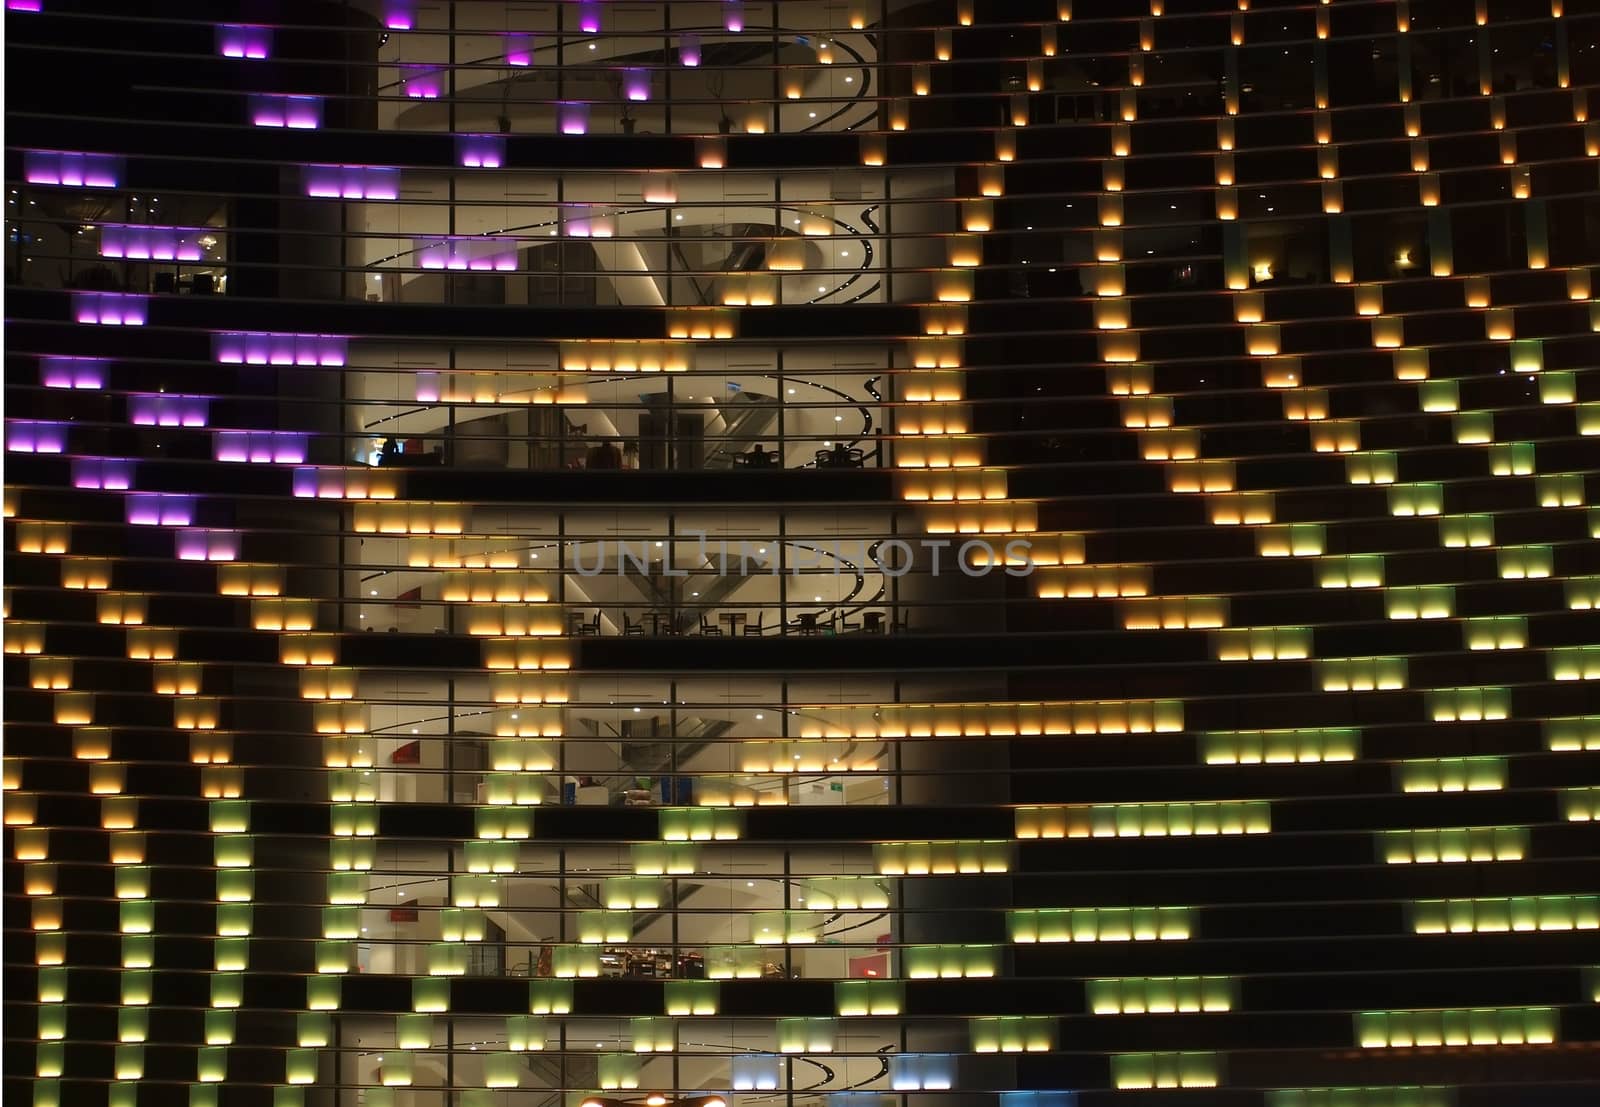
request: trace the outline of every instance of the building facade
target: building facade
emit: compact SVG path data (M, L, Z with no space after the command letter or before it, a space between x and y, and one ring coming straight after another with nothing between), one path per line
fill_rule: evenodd
M1164 1102L1235 1107L1592 1104L1599 1081L1599 472L1600 9L1578 0L229 0L7 0L5 490L5 1096L35 1107L576 1107L589 1101L751 1107L1059 1107Z

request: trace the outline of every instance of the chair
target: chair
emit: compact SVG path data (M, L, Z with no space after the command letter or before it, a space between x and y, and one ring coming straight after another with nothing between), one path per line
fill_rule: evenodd
M600 613L597 609L592 620L586 622L580 623L580 636L599 636L601 632L600 627Z
M756 620L752 623L747 622L743 629L744 636L762 636L764 629L764 611L758 611Z
M709 622L704 614L699 615L699 632L701 636L710 637L721 637L723 633L721 628Z
M624 636L644 636L645 630L642 622L636 623L624 613Z
M893 628L895 633L910 633L909 618L909 612L904 609L898 609L894 612L893 621Z
M841 633L860 632L864 625L859 620L852 622L841 613L836 611L832 616L833 631L836 635Z

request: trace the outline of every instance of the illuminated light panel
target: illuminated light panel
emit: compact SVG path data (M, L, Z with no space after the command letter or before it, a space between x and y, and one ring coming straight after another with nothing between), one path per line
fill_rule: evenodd
M115 458L74 458L72 462L72 486L80 489L127 490L132 487L134 464L131 460Z
M456 136L456 148L457 162L460 166L470 168L499 168L504 164L506 155L506 143L503 137L495 135L469 135L465 134Z
M1002 959L1002 947L994 945L947 945L943 946L907 946L902 951L905 976L911 979L993 978L998 974Z
M1405 793L1491 791L1505 788L1508 772L1507 759L1499 757L1457 757L1447 758L1404 760L1395 765L1396 783Z
M1205 1052L1162 1052L1148 1053L1117 1054L1110 1057L1112 1082L1116 1089L1213 1088L1222 1082L1223 1060L1220 1054Z
M1257 553L1265 557L1299 557L1318 556L1324 552L1326 542L1325 527L1320 524L1289 524L1260 527L1257 531Z
M208 424L210 397L204 396L161 393L130 393L127 398L127 407L130 423L139 426L179 427L203 427Z
M436 269L510 272L517 268L519 243L517 239L477 236L453 236L443 240L413 239L413 249L421 269Z
M394 200L398 198L401 184L401 171L396 168L362 165L312 164L302 167L302 184L307 195L311 197L378 200Z
M384 26L391 30L410 30L415 27L417 14L417 5L414 0L384 0L382 5Z
M8 419L5 426L6 448L8 452L58 454L65 450L67 442L68 423L32 420Z
M1010 845L1002 840L955 840L951 841L891 842L874 844L873 853L876 870L879 874L892 876L943 875L962 873L1003 873L1011 870Z
M307 466L294 469L292 480L293 496L300 498L367 500L393 501L399 494L401 478L397 473L376 471L366 468L350 468Z
M1333 555L1320 558L1316 564L1318 586L1325 589L1366 588L1382 587L1384 579L1384 560L1382 554L1357 554L1353 555Z
M1183 977L1133 977L1092 979L1084 982L1089 1011L1096 1015L1224 1012L1234 1009L1237 999L1237 980L1227 976L1187 976Z
M1587 786L1561 790L1562 810L1563 816L1566 820L1576 822L1592 822L1600 819L1600 786Z
M998 1053L1050 1052L1056 1048L1058 1033L1058 1020L1052 1016L1000 1016L969 1019L969 1028L971 1049L975 1054Z
M401 86L404 96L413 99L438 99L444 91L447 80L447 72L436 67L424 65L407 64L399 66L401 73Z
M1084 907L1080 908L1063 908L1013 909L1008 914L1008 933L1011 941L1021 944L1044 943L1150 941L1186 940L1192 936L1195 909L1187 907L1128 907L1108 908Z
M1044 566L1037 573L1036 594L1042 599L1129 597L1145 597L1150 590L1151 570L1147 565L1069 565L1060 567Z
M260 60L270 57L274 31L269 26L253 24L221 24L216 27L215 38L216 52L222 57L238 59Z
M48 388L97 390L105 387L109 376L110 362L104 359L73 357L42 357L40 361L40 383Z
M864 705L841 708L835 705L793 705L799 713L800 737L807 739L968 737L1177 732L1183 728L1182 702L1174 700L1102 701L983 704L940 703Z
M1360 754L1360 730L1355 728L1305 728L1297 729L1209 732L1200 737L1200 758L1206 764L1279 764L1312 763L1353 760Z
M1550 1044L1558 1040L1559 1012L1556 1008L1527 1007L1487 1008L1467 1009L1428 1009L1361 1012L1353 1016L1357 1044L1363 1049L1447 1047Z
M226 364L325 366L342 366L346 364L348 353L348 339L340 336L309 334L293 334L269 332L223 332L214 335L212 341L213 355L217 361Z
M1101 804L1017 808L1015 820L1017 839L1048 839L1102 837L1163 837L1262 834L1271 830L1270 805L1267 801L1213 801L1209 802Z
M297 464L305 462L310 436L304 432L244 430L216 430L213 439L213 455L217 461L287 464Z
M879 1016L892 1016L900 1014L905 1005L904 983L896 980L856 980L836 982L834 986L836 1014L846 1017Z
M143 526L169 526L186 527L192 525L199 497L191 495L170 493L131 493L126 496L126 521L132 524Z
M1508 689L1499 687L1466 687L1431 691L1427 695L1427 712L1430 719L1436 722L1461 722L1506 719L1511 713L1511 697Z
M323 99L317 96L265 93L255 93L247 97L247 115L253 126L265 128L315 129L322 125Z
M503 38L505 64L514 67L523 68L532 66L536 47L535 36L528 34L509 34Z
M116 187L123 173L124 159L119 156L101 154L31 150L24 152L24 178L30 184L57 185L73 187L108 188Z
M1593 610L1600 609L1600 576L1587 576L1589 577L1572 578L1566 581L1564 587L1566 604L1569 610Z
M149 296L104 292L73 292L71 296L73 317L79 323L110 326L143 326L148 320Z
M1415 864L1515 861L1524 859L1528 855L1529 831L1524 827L1471 827L1456 828L1380 831L1376 836L1379 855L1386 864Z
M127 224L101 224L99 230L99 252L102 257L132 260L169 260L198 262L204 259L204 249L199 240L208 232L206 228Z
M1548 672L1555 681L1579 681L1600 680L1600 645L1586 646L1556 647L1547 652Z
M1313 640L1310 628L1298 627L1252 627L1219 630L1212 636L1215 656L1220 661L1303 660L1311 656Z

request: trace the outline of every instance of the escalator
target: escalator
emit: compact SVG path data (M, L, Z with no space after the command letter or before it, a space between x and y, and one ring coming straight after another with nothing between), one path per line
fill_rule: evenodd
M557 1107L565 1101L565 1094L559 1090L553 1090L543 1099L533 1099L547 1089L560 1089L564 1086L576 1089L598 1089L598 1057L584 1054L568 1053L564 1063L537 1053L525 1052L519 1055L537 1087L528 1089L530 1107Z
M605 778L612 805L623 805L629 792L639 791L633 785L641 777L653 781L671 775L733 727L730 720L680 719L677 737L656 732L657 719L627 720L614 727L592 719L576 718L572 724L585 736L615 738L619 764L615 773ZM660 802L660 790L651 788L653 802Z
M744 453L757 443L765 444L776 440L779 403L777 398L763 394L740 391L718 409L725 425L714 447L707 450L704 463L706 468L731 468L735 465L734 455Z

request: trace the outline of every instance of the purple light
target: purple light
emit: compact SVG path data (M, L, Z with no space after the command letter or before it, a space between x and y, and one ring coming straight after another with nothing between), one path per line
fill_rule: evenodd
M72 461L72 482L76 489L129 490L132 486L133 462L126 459L104 458L79 458Z
M294 469L292 480L292 494L298 498L344 499L348 495L352 498L367 498L365 471L352 472L342 467L328 467L307 466ZM351 492L351 485L357 489Z
M384 16L385 26L391 30L410 30L414 28L416 14L415 5L411 0L386 0L384 7Z
M444 73L435 67L402 65L402 86L404 93L408 98L435 99L441 95L444 79Z
M506 48L505 58L507 66L520 67L532 66L535 44L534 36L525 34L508 35L505 40Z
M185 527L191 525L195 511L196 497L192 495L161 493L129 493L126 500L126 519L129 524L147 526L170 526Z
M140 295L97 292L74 292L72 296L73 316L77 322L90 324L140 326L147 322L148 297Z
M116 186L121 175L123 158L111 155L50 151L24 151L24 176L29 183L81 187L109 188Z
M651 87L651 76L648 70L637 68L623 69L622 84L625 97L631 101L645 101L649 99Z
M565 232L568 236L576 238L612 238L615 232L614 224L610 217L601 214L590 217L568 219L565 223Z
M518 264L518 242L515 238L471 236L453 236L444 240L428 239L414 239L413 244L419 258L419 266L424 269L471 270L482 271L514 271Z
M42 0L7 0L6 4L7 10L22 12L37 13L42 11Z
M114 258L195 261L203 260L203 249L198 240L206 232L206 228L194 228L141 225L108 224L102 226L100 232L100 256Z
M179 530L176 535L176 549L179 560L202 561L233 561L238 557L240 542L240 533L234 530L203 528L188 528Z
M274 94L252 94L248 100L248 110L252 123L259 127L285 127L293 129L316 129L321 125L322 111L322 98L313 96Z
M417 371L416 376L416 382L415 397L418 402L431 403L438 402L441 394L439 373L432 371Z
M343 336L262 332L226 332L213 335L213 354L218 361L226 364L340 366L346 363L349 339Z
M309 435L298 432L251 430L217 430L214 444L214 455L217 461L298 464L305 461Z
M209 411L209 397L197 395L133 393L128 396L129 422L139 426L182 427L204 427L207 423Z
M686 67L696 67L700 65L702 60L700 35L692 33L680 34L679 45L680 62Z
M68 424L56 422L29 420L6 420L6 449L11 452L32 453L61 453L65 450Z
M728 31L737 33L743 30L745 25L745 12L742 0L725 0L725 12L724 25Z
M306 193L311 197L381 200L393 200L398 198L400 187L400 170L395 168L353 165L313 165L302 166L302 177Z
M559 128L562 134L573 135L585 134L587 130L589 111L588 104L576 102L560 102L557 107L559 124Z
M108 376L108 362L99 359L68 357L46 357L41 359L40 368L41 381L44 387L74 389L100 389L104 387Z
M503 137L495 135L464 135L457 135L457 152L459 164L464 167L481 168L498 168L504 164L506 143Z
M579 28L582 32L590 34L598 33L601 28L601 12L599 3L594 0L579 0L578 11Z
M216 50L223 57L256 60L269 58L273 32L270 27L259 25L222 24L216 28Z

